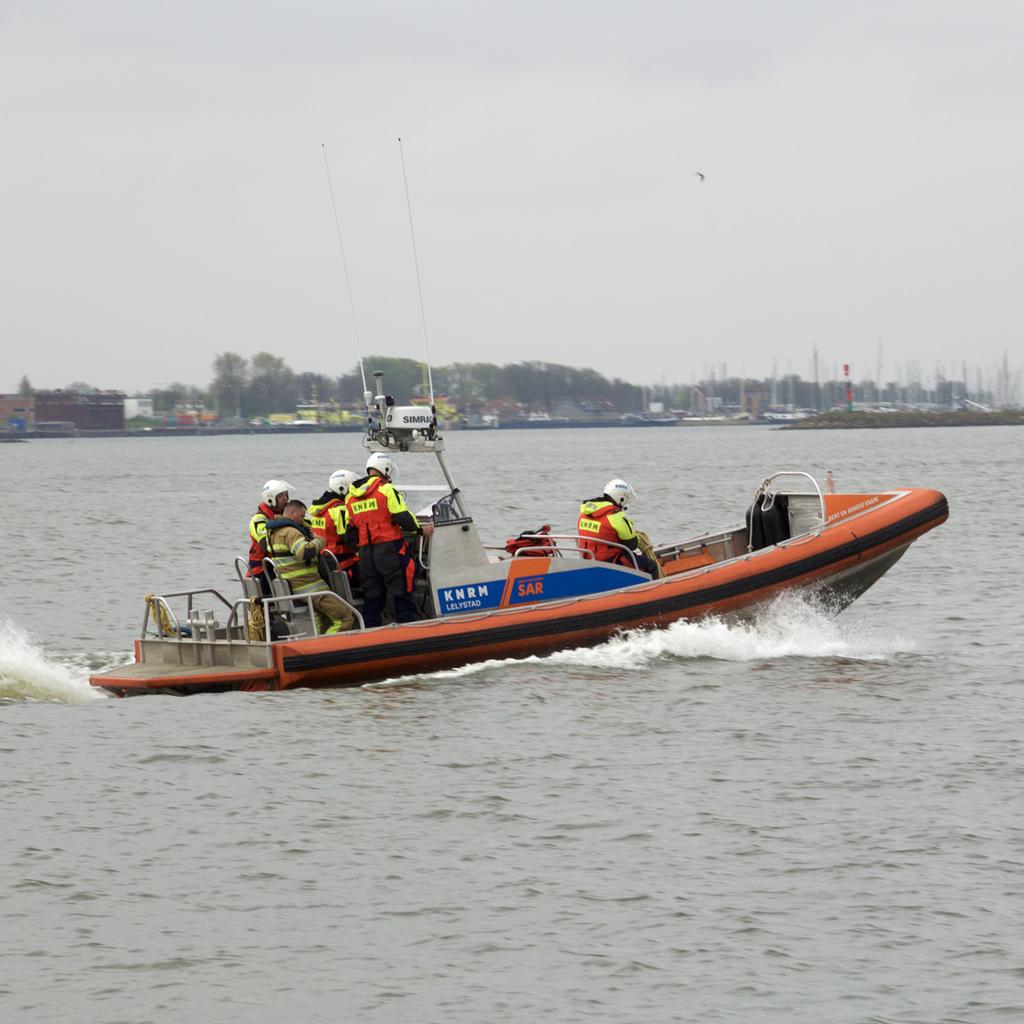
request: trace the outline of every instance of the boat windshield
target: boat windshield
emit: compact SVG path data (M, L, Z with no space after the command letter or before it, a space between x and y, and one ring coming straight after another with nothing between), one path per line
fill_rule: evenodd
M431 519L436 523L443 523L461 520L467 518L459 507L458 490L454 491L443 482L431 485L410 485L406 486L396 485L405 498L407 504L419 519Z

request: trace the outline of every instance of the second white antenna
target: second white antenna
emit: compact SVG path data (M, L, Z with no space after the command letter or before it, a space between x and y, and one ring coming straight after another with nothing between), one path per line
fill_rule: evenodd
M432 376L432 366L423 298L421 279L408 183L404 158L404 152L401 137L398 140L409 222L417 285L425 350L431 406L433 410L435 406L434 391Z
M351 314L364 395L368 391L367 387L354 301L350 278L340 224L331 174L325 144L322 144L322 149L336 229L338 244L341 257Z

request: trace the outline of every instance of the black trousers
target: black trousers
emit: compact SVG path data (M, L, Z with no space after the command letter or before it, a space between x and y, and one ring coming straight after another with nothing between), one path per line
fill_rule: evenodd
M412 596L415 565L404 539L375 544L364 545L359 548L359 568L363 586L364 598L363 616L366 627L382 625L382 614L388 592L393 596L396 621L400 623L413 621L417 618L415 605Z

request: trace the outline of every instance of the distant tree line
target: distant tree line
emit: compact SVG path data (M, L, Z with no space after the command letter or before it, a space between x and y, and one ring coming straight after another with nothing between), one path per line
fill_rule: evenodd
M793 373L777 378L709 377L693 383L641 386L616 378L609 379L593 369L536 361L500 365L489 363L455 363L433 369L434 395L447 398L463 413L477 412L488 402L505 401L529 412L552 412L563 402L595 402L622 412L642 411L659 402L662 408L703 412L724 408L758 410L774 407L826 410L845 404L846 380L808 381ZM281 357L263 351L249 358L227 351L214 357L213 378L206 389L177 382L151 390L156 415L172 413L176 407L201 405L225 418L248 418L294 412L298 404L315 402L352 408L362 400L363 382L358 364L340 376L293 371ZM983 380L979 370L972 381L948 379L938 371L928 380L912 362L896 379L880 384L866 378L853 383L854 402L953 407L965 400L1006 407L1018 404L1021 373L1011 373L1005 361L999 378ZM384 371L385 390L401 402L427 393L425 364L408 358L374 355L364 359L368 387L373 388L372 370ZM35 391L26 375L19 383L19 393L26 397ZM67 390L93 391L92 386L76 381Z

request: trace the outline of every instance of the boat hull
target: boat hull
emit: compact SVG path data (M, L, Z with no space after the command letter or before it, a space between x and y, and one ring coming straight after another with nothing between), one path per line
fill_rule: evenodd
M94 676L90 682L118 694L236 689L259 690L358 685L378 680L438 671L493 659L518 658L598 643L624 630L664 628L677 621L712 616L747 616L785 590L813 591L837 611L855 600L897 561L915 539L945 521L949 510L942 493L924 488L893 492L879 505L829 524L818 530L747 555L612 592L477 614L460 615L339 635L280 641L268 646L268 663L264 668L176 672L175 667L135 665Z

